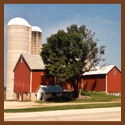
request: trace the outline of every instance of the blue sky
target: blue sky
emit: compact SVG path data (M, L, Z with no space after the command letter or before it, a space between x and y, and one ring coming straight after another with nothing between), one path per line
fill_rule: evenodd
M121 4L4 4L4 86L6 86L6 69L7 39L7 24L12 18L19 17L23 18L28 21L28 23L32 26L37 26L41 28L42 30L42 44L46 43L46 38L55 33L60 29L62 29L66 31L66 27L71 25L73 24L77 24L78 26L85 25L94 32L96 33L95 38L97 38L101 40L98 44L99 45L104 45L106 46L105 55L103 56L106 60L105 63L110 64L115 64L121 71ZM102 64L101 62L100 65Z

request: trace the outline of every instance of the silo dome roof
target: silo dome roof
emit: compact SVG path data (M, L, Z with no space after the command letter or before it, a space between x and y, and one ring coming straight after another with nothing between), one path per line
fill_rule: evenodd
M41 32L43 31L37 26L32 26L32 31L36 31Z
M30 27L32 26L30 25L29 24L25 19L18 17L12 19L8 22L7 26L12 25L22 25Z

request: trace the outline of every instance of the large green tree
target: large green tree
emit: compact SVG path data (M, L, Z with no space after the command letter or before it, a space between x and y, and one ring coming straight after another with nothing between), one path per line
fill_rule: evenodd
M74 88L74 91L75 97L78 97L78 86L79 84L77 83L80 83L80 87L81 88L81 78L83 73L90 70L93 67L97 65L100 61L104 61L103 57L102 59L101 57L102 53L103 55L105 50L104 51L105 46L102 46L98 47L97 44L97 38L96 40L94 39L95 33L92 33L92 31L87 29L85 25L83 25L79 27L76 25L74 24L69 27L67 27L67 32L66 32L63 30L59 30L56 34L52 34L51 36L47 38L47 43L43 44L41 55L47 70L49 76L53 76L57 80L59 84L61 84L65 83L65 81L71 82ZM80 94L81 93L81 89L80 90Z

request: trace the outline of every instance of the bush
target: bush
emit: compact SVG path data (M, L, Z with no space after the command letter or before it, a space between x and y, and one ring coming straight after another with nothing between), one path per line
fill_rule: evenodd
M62 94L62 96L57 97L59 96L54 96L47 99L46 101L59 102L67 102L72 100L72 93L70 92L66 92Z
M6 87L4 87L4 91L6 91Z

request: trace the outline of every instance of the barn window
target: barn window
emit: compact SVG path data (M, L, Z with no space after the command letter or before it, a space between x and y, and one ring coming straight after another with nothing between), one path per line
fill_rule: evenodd
M23 63L23 58L21 58L21 63Z
M116 70L113 70L113 75L116 75Z

